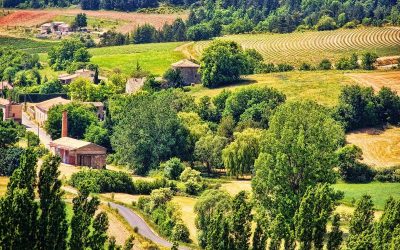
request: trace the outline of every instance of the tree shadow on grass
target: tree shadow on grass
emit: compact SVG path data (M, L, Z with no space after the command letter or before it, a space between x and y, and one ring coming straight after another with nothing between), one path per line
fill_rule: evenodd
M213 88L214 89L221 89L229 87L235 87L251 85L252 84L257 83L257 81L252 79L248 79L244 78L245 79L240 79L236 81L233 83L228 83L222 84L217 87Z

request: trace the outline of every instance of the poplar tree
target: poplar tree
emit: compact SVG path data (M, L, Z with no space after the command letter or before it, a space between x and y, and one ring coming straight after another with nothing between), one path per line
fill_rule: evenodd
M232 227L232 241L234 249L241 250L245 250L249 249L249 246L251 233L252 213L251 215L252 205L248 198L248 194L244 191L240 191L234 198L232 204L232 221L231 219Z
M38 207L34 199L35 198L34 189L36 185L36 168L37 158L32 149L27 149L24 153L21 158L20 166L16 169L10 179L5 197L0 200L0 249L35 249L37 240L37 225Z
M39 172L39 178L38 189L40 200L40 205L41 213L39 219L38 244L38 249L49 250L53 249L58 250L66 249L67 245L66 239L67 237L68 226L66 218L65 203L62 199L63 192L61 188L62 183L58 178L60 174L58 170L60 163L60 158L56 156L48 155L44 159L43 163Z
M90 234L90 228L92 219L100 203L99 199L96 197L92 197L89 200L89 191L87 187L83 186L80 191L79 195L73 199L73 211L74 213L71 222L71 235L69 243L69 248L76 250L83 250L90 246L91 241Z
M267 235L259 222L258 221L254 232L252 243L252 249L255 250L265 250L266 246Z
M386 202L383 213L378 223L376 224L374 236L374 244L376 247L376 249L387 250L391 248L391 242L394 235L395 229L400 226L400 201L393 199L391 196Z
M356 249L364 249L366 250L373 249L373 222L374 216L373 203L370 195L363 195L361 199L356 203L356 208L350 221L349 230L349 234L347 240L347 247L349 250Z
M333 215L331 231L328 235L327 250L339 250L343 240L343 233L340 229L340 215L338 214Z
M90 246L91 250L99 250L104 249L104 245L108 238L107 234L107 230L109 225L107 214L104 212L100 212L95 218L92 225L93 229L92 235L90 237Z

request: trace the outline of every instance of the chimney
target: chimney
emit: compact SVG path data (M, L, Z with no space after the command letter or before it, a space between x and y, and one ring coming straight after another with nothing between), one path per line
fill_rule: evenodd
M61 137L68 137L68 122L67 113L68 113L67 111L63 111L62 116L62 124Z

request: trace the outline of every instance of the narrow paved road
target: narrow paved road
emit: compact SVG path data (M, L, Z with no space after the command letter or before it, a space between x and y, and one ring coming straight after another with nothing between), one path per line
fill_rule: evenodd
M52 141L50 136L40 127L32 121L30 119L28 115L24 112L22 114L22 123L26 128L27 130L32 132L39 136L39 138L41 142L45 147L49 149L50 146L49 145L51 141Z
M124 206L114 203L110 202L110 206L114 208L118 209L119 214L127 221L132 228L138 227L138 233L155 243L161 245L165 247L171 247L172 243L160 237L154 233L144 220L130 209ZM188 250L191 248L183 247L179 247L180 250Z

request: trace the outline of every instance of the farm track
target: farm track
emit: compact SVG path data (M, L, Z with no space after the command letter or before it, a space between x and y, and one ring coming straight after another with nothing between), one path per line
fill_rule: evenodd
M282 62L294 63L296 65L302 62L317 62L324 58L335 60L344 55L349 55L352 53L362 53L366 51L376 52L380 56L390 55L391 51L400 49L400 29L395 27L380 27L378 28L362 28L350 30L321 31L319 32L305 32L303 33L297 32L289 34L252 34L224 36L221 39L236 41L242 45L244 49L253 48L259 51L267 62L271 61L279 63ZM193 57L199 57L204 49L211 41L200 41L191 46L194 53Z

